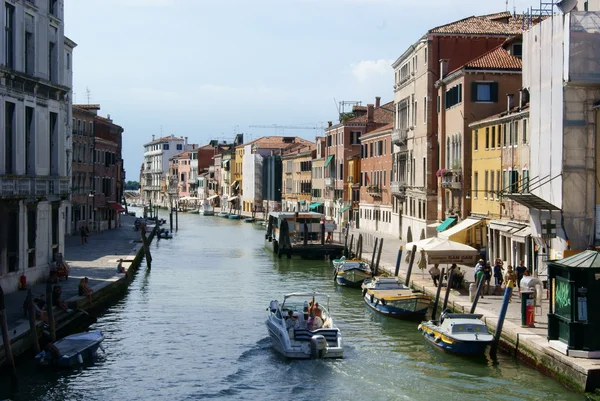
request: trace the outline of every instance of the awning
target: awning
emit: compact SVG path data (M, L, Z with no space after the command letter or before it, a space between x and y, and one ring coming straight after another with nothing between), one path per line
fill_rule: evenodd
M442 224L438 222L435 223L432 223L427 225L427 227L434 228L436 228Z
M223 160L222 162L222 166L225 167L229 164L230 160L229 159L227 160Z
M457 219L456 217L449 217L437 227L436 226L436 231L441 232L447 229L455 223Z
M310 211L311 210L314 210L321 206L323 206L323 203L319 202L315 203L314 203L309 206Z
M518 242L525 243L527 237L531 236L531 230L530 226L525 228L513 234L513 239Z
M339 214L341 214L345 212L346 211L351 208L351 206L347 205L345 206L340 210Z
M505 225L504 222L498 221L491 221L489 225L489 227L492 231L493 230L504 232L510 232L512 229L512 227Z
M238 181L236 180L229 186L232 187L233 187L237 185L238 183Z
M334 157L333 155L329 155L325 163L324 167L327 168L329 164L330 164Z
M125 212L126 210L121 204L114 202L110 202L109 205L118 213Z
M215 195L208 197L207 200L212 200L219 197L219 195Z
M230 196L227 200L229 201L227 202L232 202L239 198L239 196Z
M508 193L503 195L505 197L523 205L531 209L544 210L552 211L557 210L555 211L561 210L560 208L543 199L542 198L530 193Z
M473 227L480 223L485 222L485 220L481 219L468 218L463 220L454 226L438 234L438 238L442 238L451 239L452 236L458 233Z
M297 202L301 205L305 205L306 201L305 200L301 200Z

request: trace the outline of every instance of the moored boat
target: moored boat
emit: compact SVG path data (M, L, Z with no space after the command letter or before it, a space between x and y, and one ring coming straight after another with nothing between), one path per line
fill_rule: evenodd
M238 220L242 217L239 215L235 214L231 214L227 217L230 219Z
M188 213L193 214L199 214L200 212L200 210L198 209L192 209L194 210L189 210Z
M360 260L344 260L336 264L334 260L335 269L334 274L336 283L340 285L354 287L360 287L364 280L372 277L372 272L369 265L365 262Z
M225 211L220 211L217 216L220 217L224 218L228 218L229 217L229 213Z
M274 348L286 357L294 359L304 359L339 358L343 357L343 341L341 331L334 325L329 308L329 295L316 293L293 293L284 296L284 301L280 304L277 300L271 301L267 309L268 313L266 324ZM318 317L308 316L308 301L314 302L319 313L314 313ZM320 301L325 300L325 305Z
M71 367L80 365L93 359L104 338L103 333L99 330L81 333L68 336L54 343L47 346L45 350L36 355L35 359L38 364L42 366L50 366Z
M255 221L255 219L250 217L251 218L246 218L245 217L244 222L249 223L251 223Z
M439 320L431 320L426 322L422 322L418 327L426 340L436 348L458 354L475 356L483 354L489 344L493 341L494 337L489 332L487 327L484 322L480 320L483 315L479 314L457 314L444 311Z
M382 277L378 276L370 279L366 279L362 285L363 297L367 305L378 312L389 316L401 318L415 318L422 317L426 314L431 302L431 298L419 291L413 290L405 285L396 277Z

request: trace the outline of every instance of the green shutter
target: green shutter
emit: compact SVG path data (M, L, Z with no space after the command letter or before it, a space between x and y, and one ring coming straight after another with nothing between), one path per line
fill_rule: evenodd
M494 82L490 84L491 92L491 101L493 102L497 102L498 100L498 83L496 82Z
M477 82L472 82L471 87L471 98L472 102L477 102Z

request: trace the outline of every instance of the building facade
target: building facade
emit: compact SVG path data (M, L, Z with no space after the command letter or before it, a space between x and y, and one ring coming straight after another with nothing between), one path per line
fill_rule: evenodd
M307 211L312 199L312 163L316 153L314 144L303 144L292 145L282 152L283 177L282 194L283 211L295 211L293 212Z
M72 160L72 84L73 50L76 44L64 36L64 1L42 2L34 7L26 1L3 2L0 11L4 27L0 34L3 47L0 53L0 108L0 220L0 284L7 294L17 290L20 277L24 275L31 284L48 277L48 263L56 259L56 253L64 253L64 235L69 232Z
M91 229L93 226L92 214L93 204L91 201L94 196L93 188L94 184L94 164L95 160L94 147L94 119L97 111L100 107L99 105L73 105L72 114L72 141L73 145L72 162L72 196L71 229L71 233L77 234L82 225L86 226Z
M438 178L435 173L439 170L438 121L436 100L438 94L434 84L440 77L440 60L447 60L445 67L449 71L453 71L470 61L503 43L509 37L522 31L522 20L507 12L483 16L467 18L431 29L421 38L407 49L392 65L395 74L394 89L394 106L395 116L392 136L395 148L392 188L395 199L392 208L392 225L397 223L402 227L400 237L408 242L437 235L434 224L443 211L438 209Z
M315 156L312 161L312 196L311 203L309 206L309 210L314 211L319 213L323 213L325 199L324 196L325 189L324 174L325 164L326 156L325 158L326 151L325 147L326 143L326 138L317 136L316 141Z

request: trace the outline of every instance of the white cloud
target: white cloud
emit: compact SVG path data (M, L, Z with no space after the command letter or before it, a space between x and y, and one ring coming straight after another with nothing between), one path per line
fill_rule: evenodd
M393 70L391 66L394 60L382 59L377 60L362 60L357 63L352 64L351 67L352 73L359 83L366 83L374 79L376 79L393 74Z

